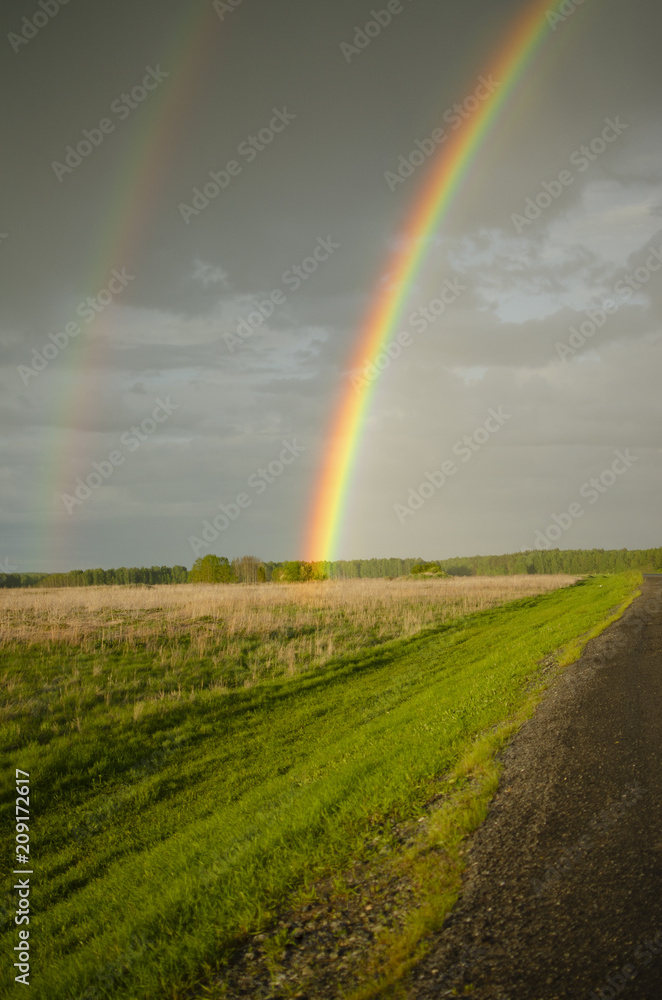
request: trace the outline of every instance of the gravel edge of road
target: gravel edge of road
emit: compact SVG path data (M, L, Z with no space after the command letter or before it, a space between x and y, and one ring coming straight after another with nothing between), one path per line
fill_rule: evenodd
M632 955L645 942L654 956L654 931L662 932L662 917L651 918L649 930L629 927L619 942L610 940L601 961L595 960L593 970L586 969L587 992L567 992L550 964L546 978L515 987L502 981L489 983L479 977L474 984L475 970L488 968L491 952L504 958L511 946L505 929L507 925L501 914L486 914L487 903L499 898L499 890L489 884L491 875L503 880L504 872L497 869L505 851L510 851L511 870L515 859L512 831L518 827L512 816L517 813L531 828L536 826L535 807L544 801L546 790L528 786L523 776L529 764L538 764L564 744L568 734L563 725L572 726L572 708L587 702L603 672L622 657L629 661L646 640L646 630L662 612L662 575L650 574L610 626L587 641L578 659L568 666L552 666L545 691L533 715L518 730L501 754L502 771L498 789L491 802L487 819L469 838L466 867L459 899L440 930L429 938L427 955L389 996L414 1000L433 1000L462 995L467 988L476 1000L554 1000L567 997L596 998L602 981L604 997L617 995L627 987L629 997L662 997L662 984L657 992L648 994L643 978L632 986L618 970L617 943L626 954L628 941ZM587 870L603 847L593 844L588 849L577 839L575 854L569 851L555 874L538 879L533 868L525 872L533 892L538 894L541 906L563 905L548 898L557 891L564 904L572 905L571 888L572 879L588 879ZM645 791L635 782L625 789L621 803L606 803L597 814L606 832L615 835L633 817ZM520 856L516 863L523 867L529 866L530 858ZM613 981L606 978L611 967L616 969ZM662 961L652 974L662 976ZM609 818L612 813L621 817L618 824Z

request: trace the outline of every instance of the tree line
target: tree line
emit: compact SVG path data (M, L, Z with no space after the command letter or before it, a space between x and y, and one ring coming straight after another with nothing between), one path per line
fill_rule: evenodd
M140 584L172 584L188 582L189 572L185 566L162 567L149 567L133 568L75 570L65 573L43 574L39 573L25 574L0 574L0 587L45 587L50 588Z
M581 575L589 573L617 573L632 569L648 572L662 571L662 547L643 550L606 550L602 549L582 550L538 550L490 556L457 557L427 562L420 558L393 558L358 560L313 562L293 561L282 563L261 561L252 557L232 561L222 560L227 566L222 575L225 582L301 582L318 579L344 580L349 579L390 578L433 573L438 576L488 576L526 574L558 574ZM215 573L210 566L221 557L207 556L198 560L189 577L192 582L200 578L196 566L208 566L207 575Z
M475 575L558 574L581 575L589 573L618 573L630 570L639 570L643 572L654 572L662 569L662 547L640 550L622 549L615 550L594 549L588 550L562 550L558 549L538 550L492 556L477 556L466 558L453 558L439 561L440 568L450 575Z
M190 571L185 566L76 570L65 573L0 573L0 588L39 587L53 588L110 585L144 585L219 582L235 583L294 582L329 579L333 580L390 578L433 573L439 576L488 576L522 574L556 574L617 573L632 569L648 572L662 571L662 547L640 550L617 549L565 550L554 549L489 556L458 557L427 562L420 558L395 558L309 562L298 560L279 562L263 561L253 556L245 556L231 560L226 557L211 555L199 558Z

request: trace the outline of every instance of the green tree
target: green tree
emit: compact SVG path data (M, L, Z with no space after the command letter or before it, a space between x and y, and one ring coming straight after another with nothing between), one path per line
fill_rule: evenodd
M272 579L276 579L286 582L305 582L313 580L327 580L326 565L323 561L313 563L304 561L297 560L284 563L281 568L273 573Z
M172 569L172 582L176 584L184 583L188 582L188 571L185 566L176 565Z
M323 561L316 561L311 564L312 572L312 579L317 581L326 580L328 579L327 567L327 563Z
M236 577L232 567L226 557L221 557L211 554L198 558L189 574L189 582L196 583L225 583L236 582Z
M232 566L236 577L239 582L252 584L261 582L259 572L262 567L261 561L255 557L251 556L245 556L240 558L235 558L232 563Z
M280 571L279 579L285 582L298 582L302 580L301 569L302 565L299 560L285 562Z
M440 577L445 577L448 575L441 567L439 563L435 562L422 562L414 564L411 568L411 575L432 575Z

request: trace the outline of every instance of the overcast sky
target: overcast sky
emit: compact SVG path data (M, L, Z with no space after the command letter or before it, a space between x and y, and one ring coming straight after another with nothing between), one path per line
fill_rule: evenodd
M26 571L192 562L207 551L279 560L298 557L335 405L352 374L347 369L365 316L388 276L389 259L434 158L394 182L399 163L446 122L445 113L474 93L507 27L530 5L522 0L407 0L363 49L354 45L355 33L388 5L342 0L235 0L233 5L167 0L6 1L2 6L3 177L0 216L1 314L0 563ZM371 404L338 557L421 556L428 558L512 551L552 542L562 548L660 546L662 226L661 17L658 0L588 0L551 30L545 48L515 91L433 239L401 323L411 340L380 377ZM428 325L419 316L445 288L448 307ZM218 537L200 547L204 522L216 518Z

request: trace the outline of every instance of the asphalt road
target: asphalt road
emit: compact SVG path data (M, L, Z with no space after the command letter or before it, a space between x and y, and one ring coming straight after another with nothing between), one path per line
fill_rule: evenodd
M432 938L431 950L407 981L408 1000L470 995L475 1000L601 1000L618 996L628 1000L662 1000L662 577L645 579L642 593L620 620L589 644L580 660L565 670L506 752L501 783L487 819L473 838L462 896L441 931Z

